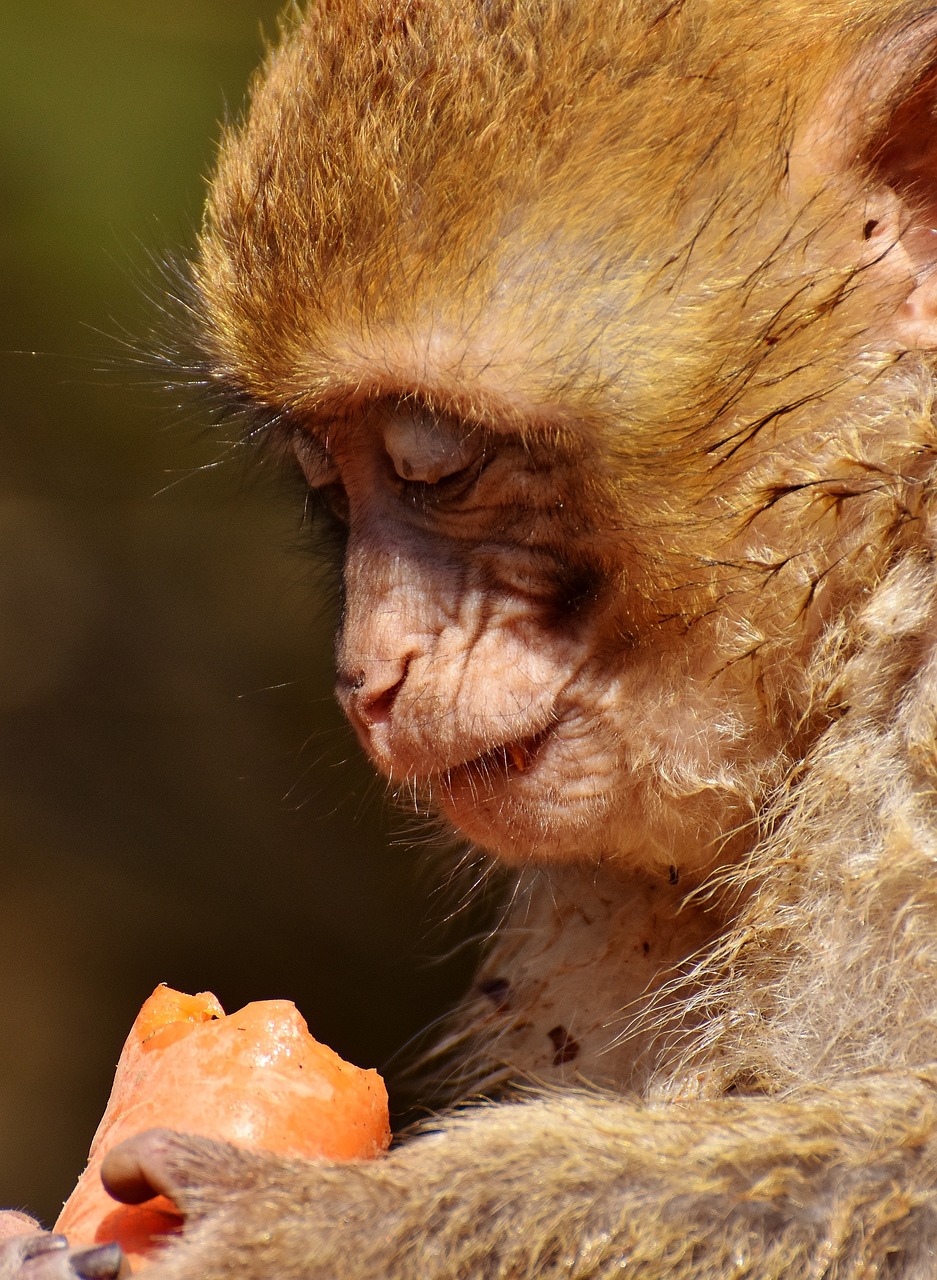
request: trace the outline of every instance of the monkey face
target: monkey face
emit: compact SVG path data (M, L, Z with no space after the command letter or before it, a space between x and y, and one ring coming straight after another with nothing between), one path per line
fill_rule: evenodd
M462 833L511 861L608 856L631 864L691 867L708 859L713 832L733 803L734 767L750 768L759 754L751 739L765 730L759 702L750 698L741 714L737 672L719 675L663 571L655 544L662 531L630 528L595 479L608 462L585 441L549 428L516 432L438 411L414 396L365 402L324 420L289 427L288 444L314 494L344 528L344 605L337 645L337 696L372 761L395 786L445 814ZM712 605L712 584L703 587L698 561L695 590ZM686 839L677 853L671 835L675 814Z
M291 444L311 486L346 527L343 616L337 643L337 694L366 751L385 776L441 807L461 829L495 847L516 841L526 813L537 813L537 839L562 848L593 812L604 782L586 768L574 743L590 741L600 715L600 697L583 698L582 689L595 678L594 633L606 607L598 573L581 549L570 545L565 511L575 489L570 451L439 413L412 399L368 404L330 423L323 435L295 430ZM554 811L549 821L543 816L544 802Z

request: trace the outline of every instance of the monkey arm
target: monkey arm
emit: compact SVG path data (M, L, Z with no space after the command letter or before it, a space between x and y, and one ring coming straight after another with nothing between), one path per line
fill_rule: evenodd
M186 1234L148 1274L155 1280L212 1280L216 1277L377 1277L398 1280L486 1277L672 1278L825 1276L834 1258L838 1277L930 1274L937 1245L937 1080L911 1073L868 1076L782 1100L751 1097L668 1105L659 1109L587 1094L466 1110L375 1162L319 1167L156 1130L122 1144L105 1161L105 1182L124 1199L140 1200L159 1190L172 1196L188 1218Z

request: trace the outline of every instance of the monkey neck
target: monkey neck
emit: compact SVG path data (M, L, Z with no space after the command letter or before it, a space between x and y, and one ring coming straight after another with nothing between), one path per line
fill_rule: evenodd
M725 923L715 909L687 899L687 887L647 874L628 874L590 865L533 870L520 876L505 918L470 995L457 1016L456 1030L442 1054L458 1050L465 1057L456 1081L459 1093L486 1092L516 1080L548 1083L588 1082L619 1090L643 1090L651 1079L667 1069L668 1047L677 1029L688 1031L681 1013L689 985L683 974L694 956L720 933Z

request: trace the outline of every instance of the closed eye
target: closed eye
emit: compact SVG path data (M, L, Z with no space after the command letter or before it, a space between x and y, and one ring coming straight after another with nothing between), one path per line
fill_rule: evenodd
M494 459L494 453L479 452L467 465L434 481L397 479L399 491L403 499L420 506L455 506L470 495L484 472Z

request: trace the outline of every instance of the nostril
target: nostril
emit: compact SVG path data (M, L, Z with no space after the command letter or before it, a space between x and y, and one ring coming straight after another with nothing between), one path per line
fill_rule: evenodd
M406 671L400 679L392 686L380 693L371 697L365 696L360 698L360 709L363 719L371 726L382 723L388 719L393 706L406 678Z
M399 677L394 683L381 688L381 682L377 673L368 674L365 670L338 674L339 690L345 689L344 701L347 711L365 727L372 728L387 721L400 691L406 679L409 668L408 658Z

